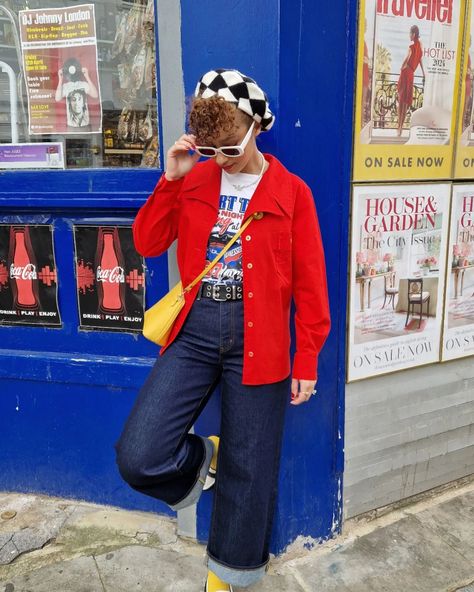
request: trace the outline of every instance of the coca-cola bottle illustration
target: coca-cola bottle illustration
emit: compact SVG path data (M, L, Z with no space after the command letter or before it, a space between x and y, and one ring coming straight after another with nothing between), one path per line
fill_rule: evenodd
M118 231L118 227L99 227L95 263L98 297L99 311L106 313L122 314L125 313L125 279L124 260Z
M29 229L28 225L22 226L11 225L10 229L8 263L9 274L13 295L13 307L19 309L36 310L40 309L38 276L36 259L31 241Z

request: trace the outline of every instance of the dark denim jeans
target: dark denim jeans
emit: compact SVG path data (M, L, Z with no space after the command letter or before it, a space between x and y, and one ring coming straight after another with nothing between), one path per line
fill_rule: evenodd
M212 516L205 560L206 565L227 583L245 587L261 579L268 568L270 538L276 502L282 437L285 411L290 399L291 374L284 380L270 384L242 385L243 345L243 301L217 301L197 296L179 334L163 355L159 356L139 393L119 439L115 444L118 468L123 479L135 490L163 501L176 510L196 503L201 493L213 451L212 443L206 437L188 433L220 381L222 396L216 483L209 493L214 492Z

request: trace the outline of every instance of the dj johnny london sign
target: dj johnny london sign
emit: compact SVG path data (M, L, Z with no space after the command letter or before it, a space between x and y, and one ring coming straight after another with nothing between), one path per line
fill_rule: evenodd
M30 134L66 133L71 134L100 132L102 127L102 115L98 69L97 44L94 8L94 4L85 4L76 7L20 10L19 15L20 33L23 64L28 101L29 129Z

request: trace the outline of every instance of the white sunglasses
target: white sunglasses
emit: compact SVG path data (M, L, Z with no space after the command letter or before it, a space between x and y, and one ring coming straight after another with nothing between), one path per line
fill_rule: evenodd
M208 146L195 146L195 151L202 156L207 157L211 157L215 156L220 153L227 157L232 157L230 158L241 156L244 152L244 150L249 140L253 129L255 124L255 120L251 125L240 145L232 146L223 146L219 148Z

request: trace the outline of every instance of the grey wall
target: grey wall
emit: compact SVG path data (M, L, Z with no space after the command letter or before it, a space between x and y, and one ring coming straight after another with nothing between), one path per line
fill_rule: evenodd
M348 518L369 510L391 503L467 475L474 473L474 357L421 367L352 383L346 385L345 430L344 518Z

